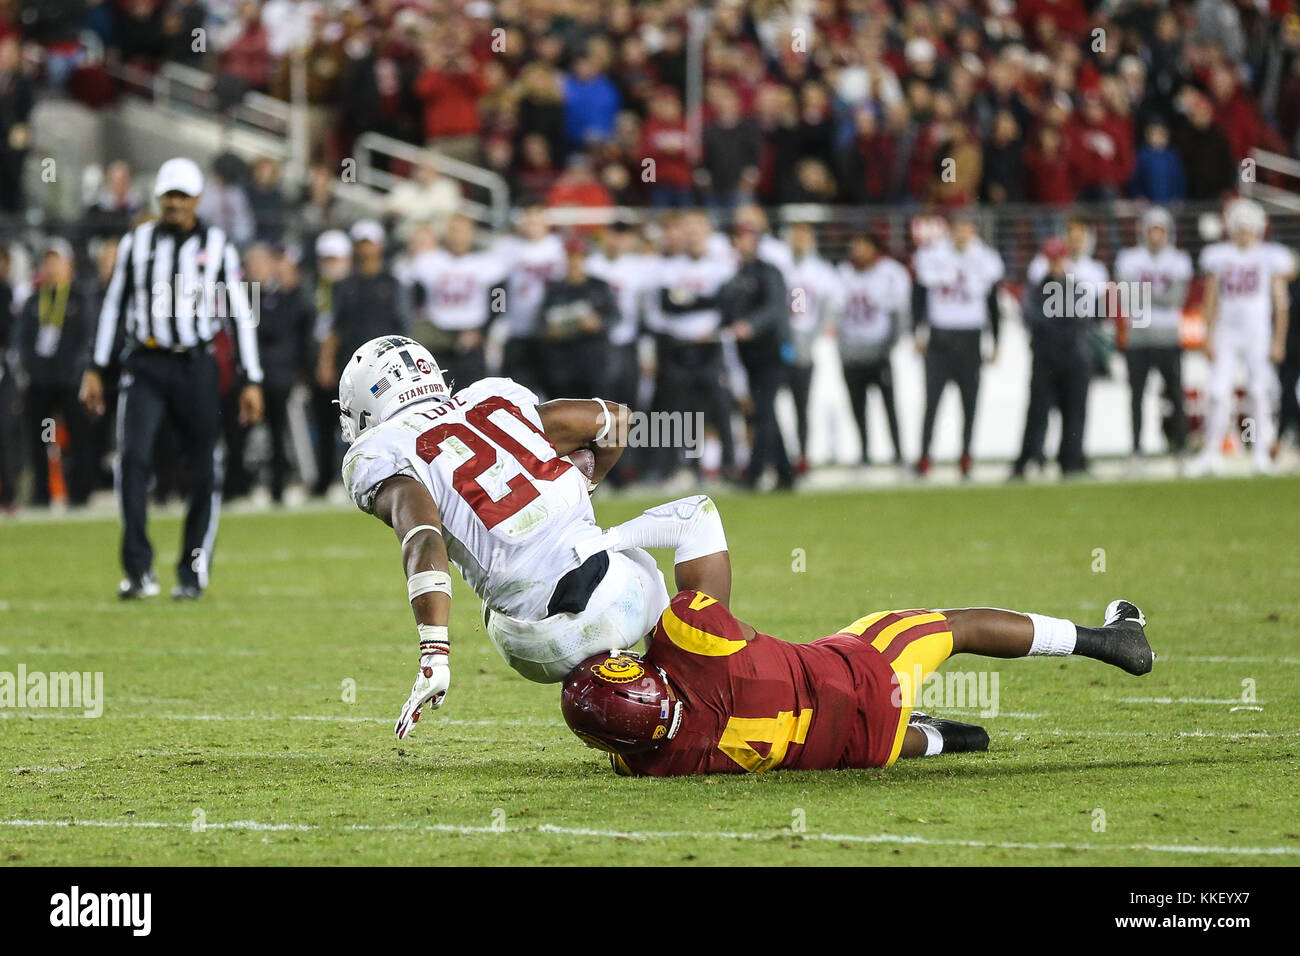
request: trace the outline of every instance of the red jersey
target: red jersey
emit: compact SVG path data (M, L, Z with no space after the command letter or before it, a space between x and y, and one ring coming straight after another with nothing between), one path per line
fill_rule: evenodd
M762 772L774 769L830 769L886 766L893 753L902 713L893 664L869 642L872 634L840 633L806 644L794 644L761 633L746 641L739 624L724 606L700 591L684 591L676 595L656 625L645 661L662 668L683 705L682 723L673 738L652 751L615 758L616 770L644 776L669 776L719 772ZM940 614L937 622L918 620L910 630L919 636L948 628ZM900 625L909 615L926 613L903 611L879 617L879 626Z

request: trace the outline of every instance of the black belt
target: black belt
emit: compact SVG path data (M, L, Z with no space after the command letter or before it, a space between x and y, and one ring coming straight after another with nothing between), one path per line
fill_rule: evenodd
M609 557L607 552L601 551L591 556L581 565L563 575L556 585L547 608L547 616L559 613L580 613L585 609L592 594L603 579L609 567Z
M180 357L192 357L198 354L207 354L210 342L203 342L190 346L169 346L151 345L146 342L136 341L131 350L132 354L162 355Z

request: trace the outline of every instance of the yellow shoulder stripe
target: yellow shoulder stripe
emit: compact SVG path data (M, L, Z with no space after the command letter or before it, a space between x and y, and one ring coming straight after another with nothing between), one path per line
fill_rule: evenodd
M663 613L661 621L665 633L674 644L686 651L704 656L717 657L729 656L743 649L748 642L741 640L731 640L707 632L683 622L669 607Z

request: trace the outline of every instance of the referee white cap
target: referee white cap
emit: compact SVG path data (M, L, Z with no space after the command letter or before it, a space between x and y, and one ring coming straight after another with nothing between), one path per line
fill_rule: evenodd
M154 196L160 197L169 192L176 191L192 197L197 197L203 190L203 176L199 167L193 160L183 157L178 157L167 160L160 166L154 184Z
M351 228L350 233L351 240L355 243L368 241L383 245L386 240L385 230L378 221L371 219L358 220Z
M332 229L321 233L317 238L315 244L315 253L318 258L346 258L350 256L352 251L351 242L346 233L338 229Z

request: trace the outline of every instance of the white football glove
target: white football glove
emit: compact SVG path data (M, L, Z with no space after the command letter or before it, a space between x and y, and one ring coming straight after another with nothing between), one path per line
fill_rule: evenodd
M403 708L394 729L398 739L404 739L418 721L426 703L432 711L440 708L444 702L450 684L450 670L447 655L440 654L421 657L419 670L410 695Z

